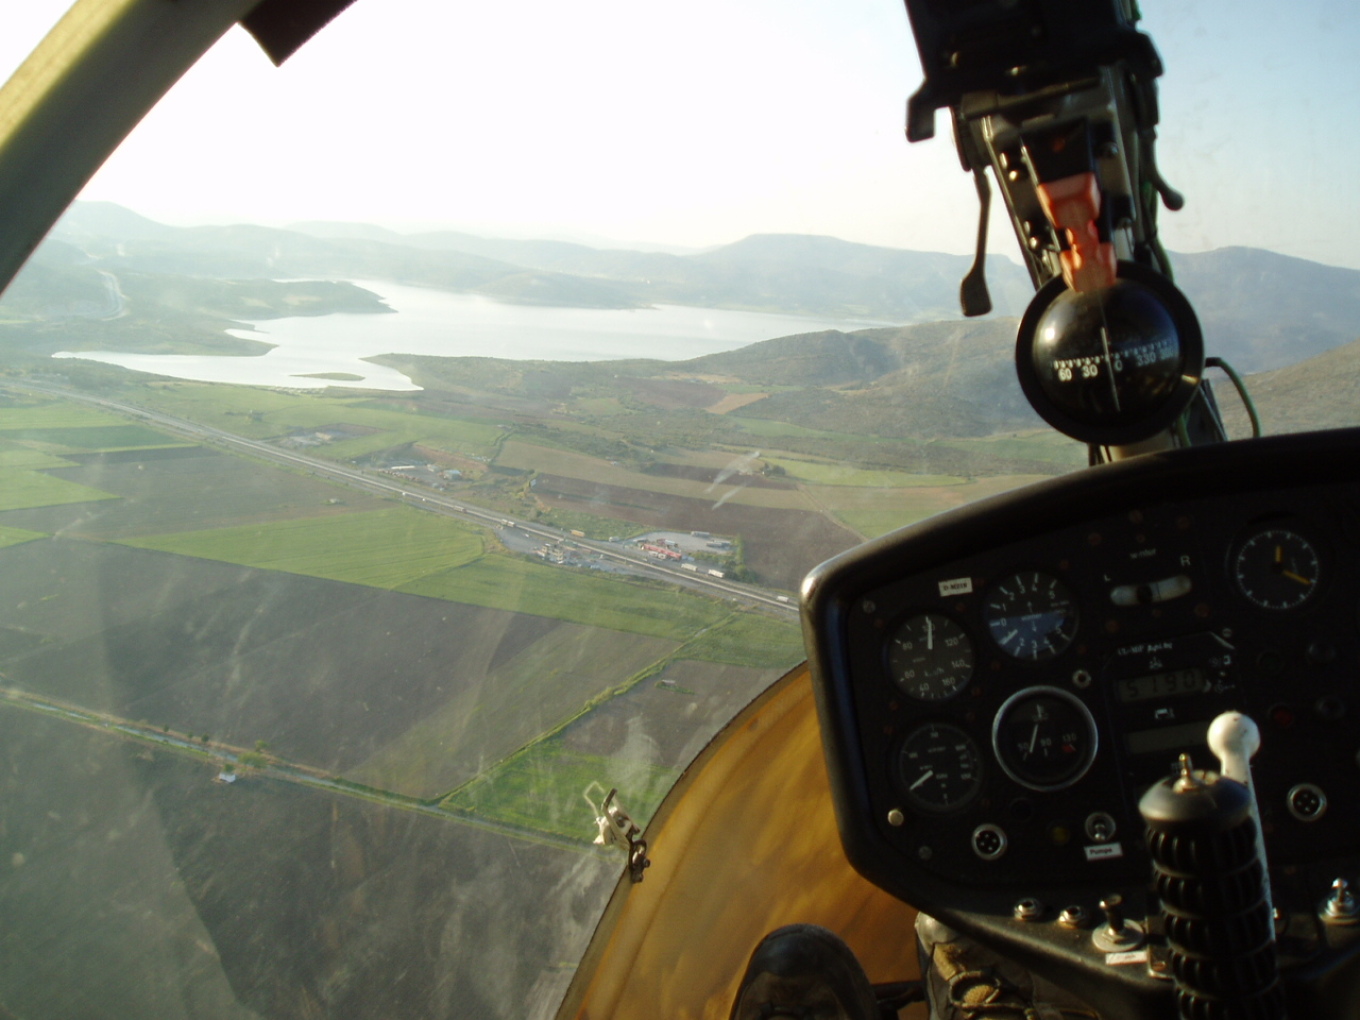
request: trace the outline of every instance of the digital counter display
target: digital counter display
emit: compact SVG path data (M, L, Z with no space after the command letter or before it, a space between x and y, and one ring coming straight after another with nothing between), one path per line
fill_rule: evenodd
M1117 698L1123 703L1139 702L1207 692L1210 686L1209 679L1203 670L1197 667L1192 667L1117 681Z

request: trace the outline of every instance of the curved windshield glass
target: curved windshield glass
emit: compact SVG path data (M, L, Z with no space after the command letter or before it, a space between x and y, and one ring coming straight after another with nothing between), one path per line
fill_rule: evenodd
M1004 216L992 216L987 267L995 313L965 321L957 305L977 226L976 196L947 136L908 147L901 106L920 74L904 11L891 2L709 3L679 11L610 2L593 8L360 1L277 70L238 28L203 58L99 173L0 299L0 1017L550 1017L558 1006L626 858L595 840L610 792L642 829L688 763L734 714L804 657L796 612L801 577L824 558L932 514L1087 464L1087 449L1046 427L1024 401L1011 360L1017 320L1033 291ZM1356 163L1346 97L1359 91L1354 16L1321 2L1290 8L1147 3L1145 28L1163 54L1161 168L1189 204L1161 221L1179 283L1197 307L1209 350L1247 373L1269 432L1352 424L1360 202L1335 186ZM1218 387L1230 433L1249 429L1231 387Z

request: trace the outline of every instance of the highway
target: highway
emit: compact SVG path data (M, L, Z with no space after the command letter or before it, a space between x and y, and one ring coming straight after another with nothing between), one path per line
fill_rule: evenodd
M453 517L496 529L511 527L546 541L571 545L627 567L632 572L770 610L793 619L797 614L796 604L757 586L718 578L658 562L647 555L608 543L579 538L559 529L470 505L440 492L413 492L414 483L403 483L372 472L290 450L137 405L32 382L6 383L4 389L28 391L89 404L192 441L296 469L375 494L397 498L416 508Z

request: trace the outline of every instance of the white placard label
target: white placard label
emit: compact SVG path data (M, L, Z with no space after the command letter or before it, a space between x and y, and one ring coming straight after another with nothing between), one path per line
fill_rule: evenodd
M1117 843L1087 845L1084 850L1087 861L1119 858L1123 856L1122 844Z
M1144 964L1149 961L1149 948L1135 950L1107 953L1105 957L1105 964L1113 966L1123 965Z
M949 597L973 593L973 585L971 577L964 577L939 582L939 590L941 597Z

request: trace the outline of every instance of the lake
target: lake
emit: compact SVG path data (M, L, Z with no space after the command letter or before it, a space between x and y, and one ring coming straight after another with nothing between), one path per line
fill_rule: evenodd
M59 352L52 357L76 357L181 379L300 389L332 386L403 391L420 389L406 375L361 359L387 353L449 357L477 356L521 360L590 361L642 358L681 361L778 337L829 329L852 330L885 324L881 323L676 306L621 310L544 307L503 304L483 297L370 281L353 281L383 298L396 314L340 314L272 319L247 330L229 330L230 335L276 344L265 354L252 356L147 355L106 351ZM308 378L321 373L344 373L358 378L343 380Z

